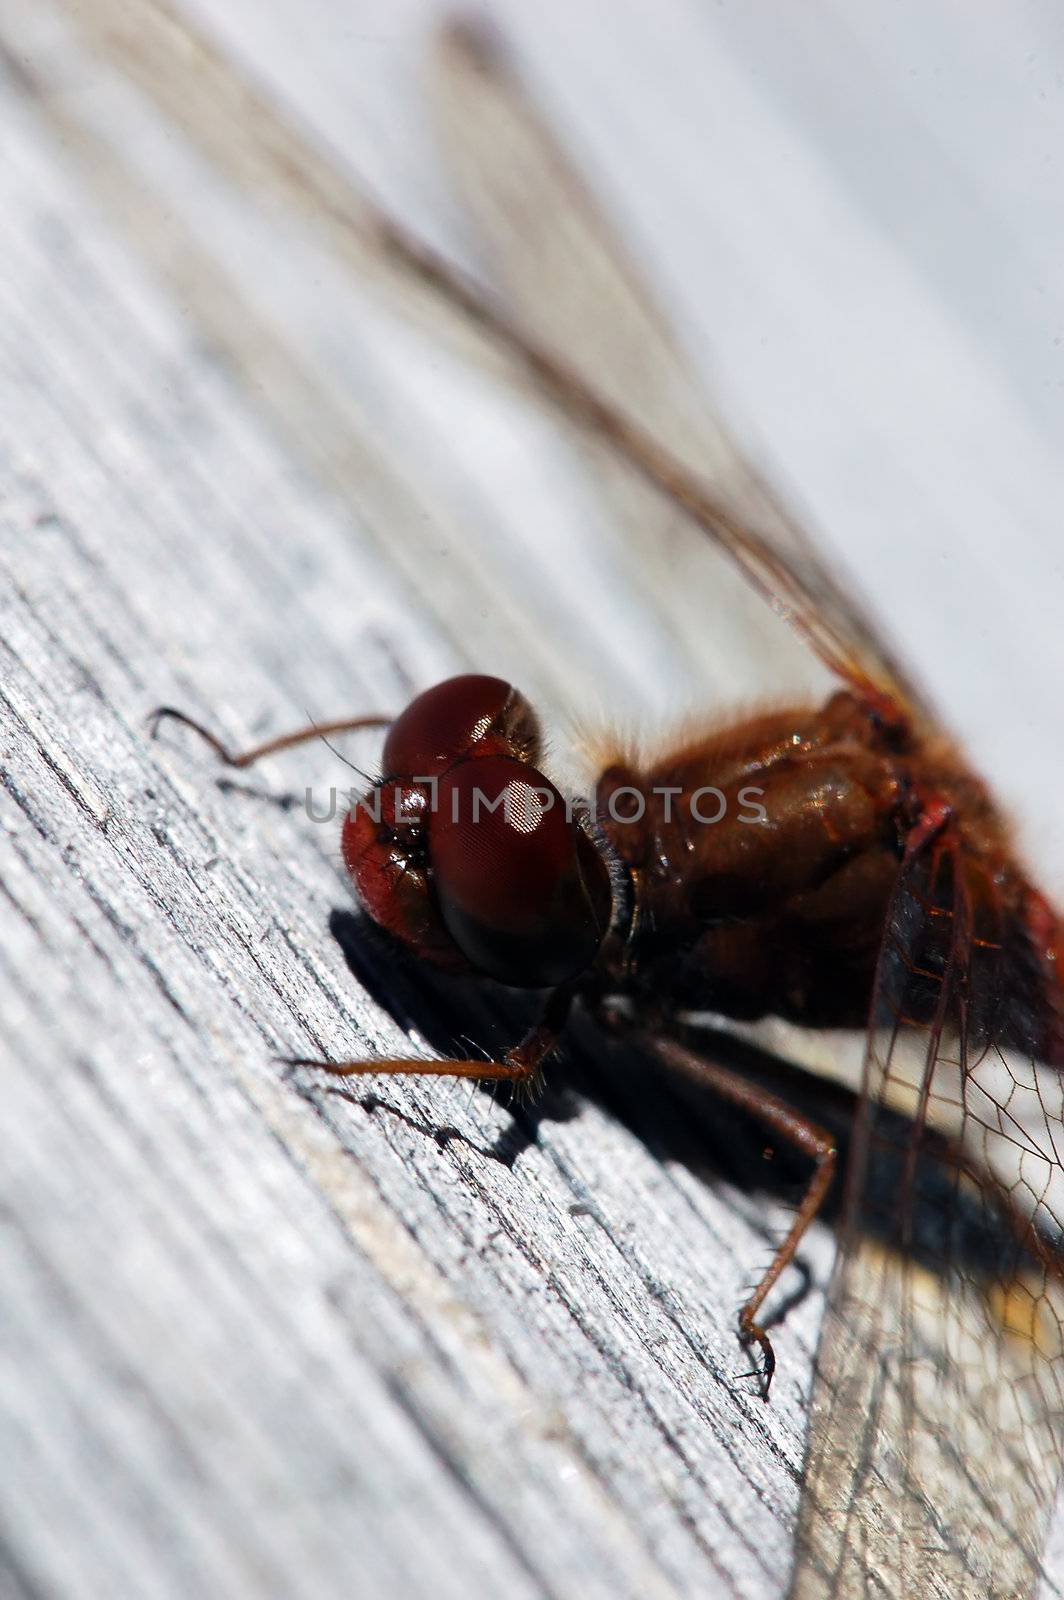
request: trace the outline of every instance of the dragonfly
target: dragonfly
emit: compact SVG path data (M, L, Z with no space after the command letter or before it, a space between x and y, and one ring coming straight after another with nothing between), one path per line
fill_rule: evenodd
M867 1028L859 1110L848 1155L838 1249L818 1351L790 1594L797 1598L870 1594L1022 1597L1036 1591L1064 1444L1060 1157L1064 1039L1060 918L1014 855L1005 822L885 638L720 425L693 437L669 391L676 363L669 335L566 159L496 46L474 28L454 26L442 47L454 156L496 268L491 289L473 282L370 199L344 209L315 164L258 166L289 205L327 209L344 255L407 311L521 374L626 478L719 550L770 614L784 620L834 685L825 701L717 723L646 763L615 749L601 768L595 804L569 811L542 768L536 716L516 685L475 674L419 695L387 729L382 776L344 823L344 857L368 915L426 963L549 992L540 1022L499 1061L315 1061L332 1072L432 1073L524 1082L549 1069L570 1007L582 1003L609 1028L628 1028L648 1055L753 1111L810 1157L814 1174L789 1234L738 1319L767 1396L776 1357L762 1309L826 1194L836 1157L831 1135L691 1046L681 1019L697 1009L745 1020L770 1012L803 1026ZM234 752L192 723L236 767L307 738L381 722L359 715ZM588 296L628 330L600 369L580 311ZM431 794L433 782L460 804L476 789L510 805L478 832ZM671 821L661 791L686 804L704 788L723 796L728 819ZM731 817L748 789L769 820ZM634 823L609 810L624 790L640 812ZM144 82L144 45L128 57ZM538 249L529 250L528 215L536 215Z

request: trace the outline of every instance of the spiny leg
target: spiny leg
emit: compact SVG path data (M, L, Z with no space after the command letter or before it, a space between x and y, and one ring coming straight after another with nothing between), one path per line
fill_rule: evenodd
M539 1020L517 1044L509 1049L500 1060L430 1060L394 1058L332 1062L303 1057L283 1058L287 1066L314 1068L340 1077L376 1075L452 1076L487 1081L502 1081L517 1085L530 1082L557 1044L572 1003L572 991L559 989L550 996Z
M316 738L347 732L389 726L394 719L379 714L310 724L293 732L276 737L242 752L233 752L208 728L181 711L169 706L161 706L152 711L149 719L152 738L156 737L161 723L165 720L175 721L196 733L226 765L236 768L247 768L261 758L293 747Z
M837 1151L833 1136L775 1095L737 1073L690 1050L675 1040L641 1035L641 1043L667 1066L704 1084L725 1099L756 1117L772 1131L814 1161L814 1171L790 1228L752 1294L739 1313L740 1338L745 1345L757 1343L765 1366L761 1378L763 1399L767 1399L776 1363L770 1336L756 1318L766 1298L787 1265L792 1261L803 1236L820 1210L836 1169Z

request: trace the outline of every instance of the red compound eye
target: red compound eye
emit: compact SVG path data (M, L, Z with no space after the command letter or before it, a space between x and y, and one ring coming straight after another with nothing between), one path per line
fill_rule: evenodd
M459 951L443 922L431 885L423 849L418 849L417 822L405 820L406 816L417 817L419 801L427 811L429 794L412 786L394 786L374 792L346 814L342 832L342 854L362 905L372 919L426 961L450 971L469 972L468 959Z
M503 754L529 761L538 758L540 737L537 721L529 704L517 690L499 678L482 675L464 675L449 679L416 697L390 727L381 756L386 777L412 778L434 776L467 756Z
M510 986L537 988L560 984L584 970L594 958L609 925L611 899L608 870L592 843L577 824L567 819L563 797L536 768L508 757L486 757L461 763L443 776L428 820L429 856L441 918L458 947L478 970Z

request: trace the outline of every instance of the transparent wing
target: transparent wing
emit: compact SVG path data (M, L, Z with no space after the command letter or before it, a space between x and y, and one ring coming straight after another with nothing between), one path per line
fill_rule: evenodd
M622 484L607 484L607 492L641 561L644 585L684 592L684 576L677 577L676 511L693 518L757 593L792 624L834 673L888 694L895 702L926 716L927 708L868 614L818 556L806 533L741 453L719 413L693 378L652 298L490 34L464 22L450 27L440 43L438 80L447 148L480 235L488 278L501 294L500 308L485 306L497 329L553 398L629 468ZM664 494L666 504L649 513L643 501L626 506L634 475ZM714 589L694 584L694 603L702 605L701 627L707 627L704 597ZM447 295L449 272L437 280Z
M1020 1600L1034 1591L1060 1470L1064 1417L1064 1282L1062 1254L1061 1077L1016 1048L1037 1037L1035 980L1016 956L1016 932L950 830L908 856L899 879L879 966L861 1112L849 1165L845 1222L818 1353L792 1600L915 1595L965 1600Z
M805 535L742 458L712 407L697 392L648 297L495 48L468 26L450 29L441 55L450 147L467 186L502 289L498 294L471 281L381 207L347 170L241 74L191 21L161 0L97 0L90 8L59 0L70 20L147 94L231 183L274 211L299 219L340 266L463 357L508 379L534 385L618 461L629 526L642 531L636 554L650 553L650 605L656 589L711 597L714 622L702 600L687 599L696 635L742 606L741 586L687 581L668 530L693 521L777 616L787 620L831 671L926 717L927 707L870 618L816 555ZM669 508L644 515L647 492L664 498ZM635 500L634 479L648 486L641 504ZM795 687L789 662L776 677ZM215 335L225 344L225 321Z

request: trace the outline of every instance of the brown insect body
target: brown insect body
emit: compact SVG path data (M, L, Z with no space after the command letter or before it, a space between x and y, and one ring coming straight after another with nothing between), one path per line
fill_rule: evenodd
M604 833L632 879L630 935L612 974L629 992L658 1009L705 1008L742 1021L771 1015L815 1027L865 1027L890 904L908 839L935 804L948 846L941 870L962 875L973 916L973 935L1002 945L1008 990L994 998L1007 1003L995 1022L997 1042L1064 1066L1063 1000L1057 964L1058 918L1016 864L1005 827L985 788L941 737L925 742L902 717L889 720L850 691L839 691L822 708L793 707L734 722L641 768L617 764L604 771L596 790ZM631 790L643 801L641 817L614 821L602 804ZM921 956L940 971L946 953L932 918ZM914 1021L926 1023L934 1002L934 982L929 982ZM938 889L945 921L948 888L944 881Z
M773 1014L817 1026L858 1025L864 1022L885 911L901 850L917 804L909 780L871 720L843 693L821 709L791 707L729 725L640 769L612 766L600 781L600 814L607 837L633 877L633 910L626 962L636 994L674 1007L702 1007L742 1020ZM611 820L629 789L646 799L641 820Z
M705 1009L739 1021L772 1015L818 1029L865 1025L899 869L916 838L938 852L928 891L936 901L910 962L909 1024L927 1025L956 939L954 900L968 908L967 941L999 952L998 978L990 993L974 992L966 1019L973 1040L989 1040L1064 1065L1057 918L1014 861L1004 826L985 789L940 736L925 739L882 701L842 689L820 708L793 706L737 720L642 765L615 760L599 775L590 809L563 820L561 797L536 766L540 745L537 719L521 695L498 679L472 675L446 681L417 698L393 725L384 752L385 775L344 824L344 857L366 912L421 959L522 987L566 986L592 1004L624 994L647 1016Z

